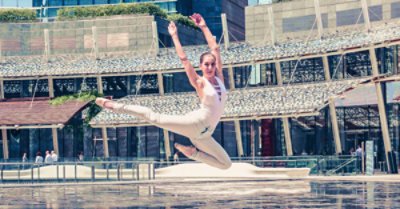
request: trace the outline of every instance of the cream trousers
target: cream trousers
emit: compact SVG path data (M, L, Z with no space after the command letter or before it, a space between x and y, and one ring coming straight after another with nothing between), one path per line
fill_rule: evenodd
M228 155L221 145L215 141L215 139L211 136L214 130L207 123L207 118L205 112L207 110L201 109L197 110L184 115L169 115L157 113L146 107L137 105L126 105L119 103L114 103L114 107L113 111L131 115L142 118L151 124L167 130L184 136L189 138L194 146L198 149L192 156L188 157L194 160L208 164L208 165L222 169L228 169L232 164Z

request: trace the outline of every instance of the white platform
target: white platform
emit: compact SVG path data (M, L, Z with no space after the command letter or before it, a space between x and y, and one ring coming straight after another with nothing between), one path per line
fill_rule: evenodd
M245 178L280 179L287 179L304 178L309 176L310 170L309 168L263 168L257 167L251 164L245 163L233 163L231 167L227 170L223 170L209 166L205 164L199 163L185 163L164 168L156 169L156 179L165 178Z

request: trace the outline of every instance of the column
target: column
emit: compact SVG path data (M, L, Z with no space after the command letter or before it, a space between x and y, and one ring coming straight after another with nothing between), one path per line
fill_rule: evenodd
M96 77L97 81L97 90L99 94L103 94L103 89L102 78L99 76Z
M332 127L332 129L335 145L336 154L341 154L342 152L341 140L340 139L339 128L337 118L336 108L335 105L334 100L333 98L329 98L329 110Z
M59 153L58 137L58 135L57 128L52 128L53 145L54 152L55 151L57 154L58 156L60 152Z
M0 79L0 99L4 99L4 80Z
M158 36L157 24L156 21L153 21L152 24L152 31L153 41L152 45L154 45L154 51L155 55L158 55L159 53Z
M49 30L48 29L44 29L44 35L45 51L45 58L47 62L49 61L49 57L51 53L50 46L49 34Z
M365 29L368 31L371 27L370 20L369 16L368 7L366 0L361 0L362 11L365 25Z
M230 84L229 88L230 90L234 90L235 88L234 73L232 65L229 65L228 68L229 84Z
M293 155L291 139L291 135L289 123L289 118L284 117L286 118L281 118L283 123L284 133L285 139L285 143L288 157ZM277 77L277 81L279 86L283 86L282 74L281 70L281 66L279 61L276 61L275 64L276 73Z
M8 141L7 134L7 128L6 130L5 128L1 130L2 132L3 149L3 159L5 160L9 159Z
M92 26L92 41L93 47L95 58L96 59L98 59L98 37L97 28L96 26Z
M273 8L271 7L268 8L269 25L271 27L267 27L265 28L270 30L271 38L271 44L274 45L276 44L276 34L274 21ZM264 42L266 41L265 39Z
M380 121L382 135L384 144L386 159L386 161L388 168L389 173L391 173L391 168L388 154L392 151L388 125L385 106L381 83L379 81L375 83L377 98L378 102L378 106ZM372 46L369 50L373 77L374 76L378 76L379 74L378 66L377 61L375 50Z
M224 38L224 44L225 50L228 50L229 46L230 42L229 44L229 33L228 29L227 22L226 14L224 13L221 14L222 26Z
M236 139L237 145L238 157L240 157L244 155L243 148L241 133L240 121L238 120L234 120L234 125L235 129Z
M100 128L102 129L102 134L103 144L103 148L104 156L105 158L109 158L108 140L107 132L107 128L105 127Z
M314 0L314 4L316 17L318 33L318 37L321 38L323 33L323 25L321 15L319 0Z
M290 127L289 122L289 118L282 118L283 125L284 129L285 142L286 144L287 154L288 156L292 156L293 154L291 139Z
M331 79L329 68L329 64L327 55L323 55L325 56L322 56L324 71L325 80L328 81L332 80Z
M49 97L54 98L54 85L53 78L51 77L49 77L48 80L49 95Z
M170 142L169 138L169 134L168 130L163 129L164 142L164 146L166 155L166 160L168 161L172 155L171 150ZM163 77L162 73L157 73L158 84L159 88L159 93L160 95L164 95L165 94L164 90Z
M332 126L332 131L335 144L335 152L336 154L340 154L342 153L342 149L340 135L338 123L337 118L336 106L335 105L334 100L333 98L329 98L328 105L329 103L329 110L330 118ZM328 58L325 54L322 58L323 59L323 63L325 78L326 81L331 81L331 78L329 70L329 65Z

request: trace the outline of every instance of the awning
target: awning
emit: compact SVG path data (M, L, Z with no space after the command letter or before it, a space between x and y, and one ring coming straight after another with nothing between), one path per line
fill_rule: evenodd
M357 86L361 83L369 82L371 78L358 79L302 84L298 84L287 86L261 87L237 89L228 92L228 99L224 113L221 119L223 121L274 118L298 117L318 115L321 109L327 105L328 99L344 92ZM182 115L199 108L199 99L193 91L192 93L175 93L162 96L157 95L128 96L119 100L119 102L129 104L137 104L151 108L155 112L174 115ZM130 115L114 113L108 110L102 110L96 117L92 119L90 123L92 127L117 127L140 126L150 125L145 121Z
M51 105L49 102L50 98L35 98L32 102L32 98L17 98L15 99L6 99L0 100L0 129L12 129L35 128L60 128L64 126L73 116L82 110L87 106L88 102L70 101L65 103L61 105Z

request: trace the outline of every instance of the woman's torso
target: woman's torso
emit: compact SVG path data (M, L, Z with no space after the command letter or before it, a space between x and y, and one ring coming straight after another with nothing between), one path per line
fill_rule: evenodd
M200 99L201 103L201 107L200 111L204 114L204 118L208 124L213 128L217 125L221 117L224 112L224 108L227 98L226 89L224 85L221 80L217 77L214 78L218 81L214 85L209 81L206 78L202 77L204 86L201 90L201 94L199 94Z

